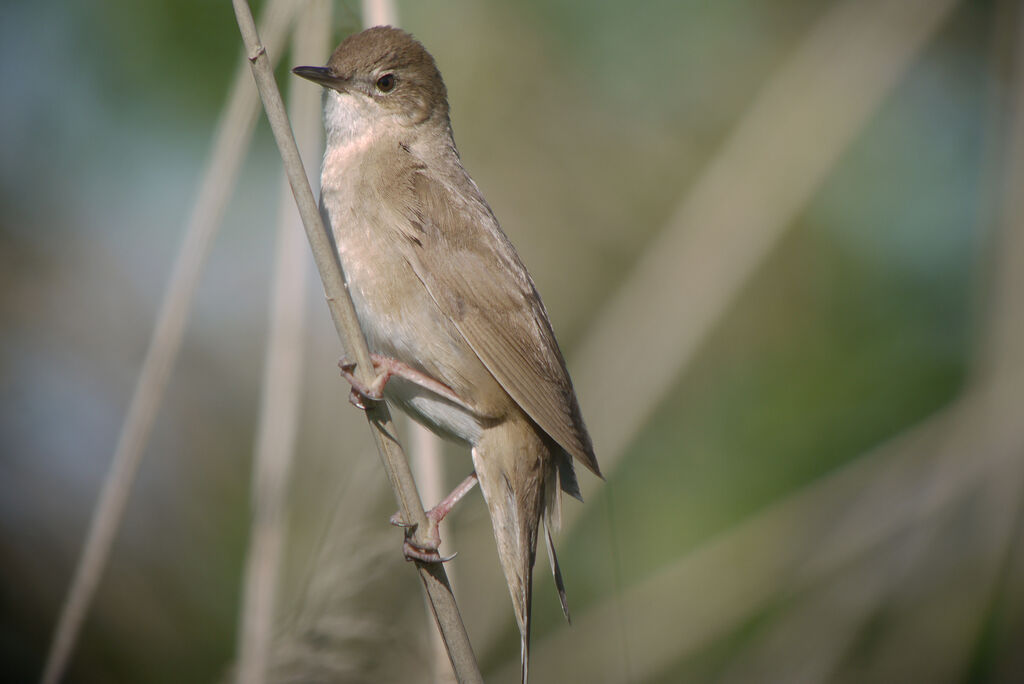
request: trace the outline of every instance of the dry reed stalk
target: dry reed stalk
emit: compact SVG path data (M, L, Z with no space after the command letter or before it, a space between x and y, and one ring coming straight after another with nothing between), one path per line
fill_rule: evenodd
M438 437L422 426L409 419L407 423L411 437L410 459L413 472L423 497L428 503L439 502L447 493L445 484L441 442ZM363 28L383 25L399 27L397 9L393 0L362 0ZM453 673L446 663L446 649L439 633L431 629L431 649L434 661L432 682L450 681ZM443 543L442 556L449 554L454 542L449 523L441 522ZM450 565L448 572L449 580L454 586L454 569Z
M410 457L414 474L423 496L429 502L439 502L447 493L444 475L442 444L439 438L428 429L412 420L407 418L411 440ZM431 630L431 651L433 659L433 675L430 681L441 683L453 680L451 668L447 664L444 644L436 630ZM455 544L455 539L449 521L445 519L440 526L442 545L438 552L444 557L452 554ZM449 564L448 569L449 581L454 587L457 583L454 566Z
M84 546L58 620L41 679L42 684L55 684L62 679L108 559L158 409L179 350L195 290L215 232L220 223L256 122L258 111L256 92L246 77L243 64L235 75L228 100L217 127L213 149L206 166L198 195L170 279L118 440L117 446L92 517ZM296 0L272 0L267 7L263 28L270 44L277 49L282 45L287 27L295 10Z
M287 523L287 494L300 408L305 308L305 283L308 259L299 218L295 210L286 179L282 178L281 201L279 213L275 264L271 283L269 329L264 366L264 381L254 454L251 533L243 583L243 598L239 621L236 681L242 684L262 684L266 681ZM331 6L324 0L312 0L298 18L292 41L292 56L300 63L313 63L329 51ZM290 117L297 122L299 145L306 161L319 158L322 143L319 94L312 88L295 88L291 98Z
M344 279L338 256L324 227L292 137L289 124L265 49L260 43L248 3L244 0L232 0L258 89L293 191L324 287L327 300L339 337L356 362L356 372L365 383L372 380L373 366ZM449 657L459 682L481 682L482 678L442 563L416 564L438 626L447 645ZM366 417L404 519L416 526L415 536L421 535L427 529L425 513L408 464L396 437L389 410L384 402L375 402L366 409Z
M361 0L361 15L363 19L363 28L369 28L374 26L383 25L398 26L397 9L393 0Z

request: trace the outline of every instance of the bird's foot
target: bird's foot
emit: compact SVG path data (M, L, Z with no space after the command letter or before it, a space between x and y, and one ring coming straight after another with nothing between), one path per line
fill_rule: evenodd
M405 522L399 511L392 515L390 519L390 523L405 530L405 538L403 542L403 555L407 561L416 560L427 563L446 562L454 558L456 554L442 558L439 552L441 541L439 531L439 521L434 513L434 508L426 512L427 518L427 533L424 539L416 539L415 535L418 525Z
M376 355L370 355L376 373L374 379L367 385L354 374L356 363L343 358L338 362L342 377L352 385L348 400L359 409L366 410L370 402L378 402L383 400L383 390L391 374L387 372L380 372Z
M439 531L439 524L448 514L457 502L467 494L477 483L477 476L474 471L446 497L434 507L426 512L428 528L424 539L415 539L414 535L418 526L406 522L399 511L390 517L390 524L403 528L406 532L403 544L403 554L407 560L418 560L424 562L446 562L454 558L456 554L443 558L439 553L441 541Z
M356 377L353 371L357 364L343 357L338 363L342 376L352 385L349 401L359 408L365 410L368 402L378 402L383 400L383 392L387 383L392 377L396 376L420 386L464 408L469 408L447 385L404 363L393 358L376 354L370 354L375 373L373 382L366 384Z

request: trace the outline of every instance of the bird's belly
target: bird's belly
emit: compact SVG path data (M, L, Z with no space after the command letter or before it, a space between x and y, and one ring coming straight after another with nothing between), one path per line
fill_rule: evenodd
M409 381L396 377L391 380L385 389L385 396L415 420L444 438L471 446L479 442L484 422L480 416Z
M372 352L394 359L450 388L466 406L461 406L398 375L392 377L385 387L385 396L418 421L444 437L471 445L477 443L484 425L492 422L504 408L494 405L494 398L507 396L450 320L444 316L422 283L405 260L392 253L379 252L371 259L360 258L350 265L351 250L343 250L343 261L356 312ZM374 268L365 268L366 263L374 263Z
M394 359L447 386L461 401L463 407L395 375L385 386L385 396L421 422L442 435L475 445L484 426L492 424L513 408L514 403L465 340L454 323L444 315L411 264L415 248L401 228L404 217L392 207L376 186L362 181L368 174L361 172L365 152L354 148L325 156L321 210L331 227L355 309L371 351Z

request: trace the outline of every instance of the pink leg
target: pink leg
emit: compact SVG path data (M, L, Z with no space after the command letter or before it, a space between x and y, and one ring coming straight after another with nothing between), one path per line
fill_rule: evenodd
M425 562L446 562L455 556L441 557L438 551L441 542L439 532L439 524L453 508L478 482L477 474L473 472L458 485L453 491L434 507L426 512L428 523L428 532L426 542L423 546L418 546L412 543L411 536L416 527L408 525L402 518L400 512L396 512L390 519L391 524L401 527L406 528L406 538L403 544L403 552L407 560L419 560Z
M373 381L367 386L352 373L356 364L345 359L338 361L342 376L352 385L350 400L357 407L365 409L365 400L382 401L384 387L393 375L414 383L433 393L438 395L467 410L471 410L448 386L396 359L376 354L370 354L376 375Z

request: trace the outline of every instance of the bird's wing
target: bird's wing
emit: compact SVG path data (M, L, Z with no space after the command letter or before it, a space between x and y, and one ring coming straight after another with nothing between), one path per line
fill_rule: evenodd
M423 173L415 173L412 180L413 200L410 213L423 248L413 250L413 269L444 314L448 316L492 375L532 420L569 454L600 477L600 471L563 358L552 331L545 308L526 269L473 182L468 177L456 187L431 178Z

